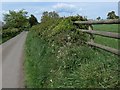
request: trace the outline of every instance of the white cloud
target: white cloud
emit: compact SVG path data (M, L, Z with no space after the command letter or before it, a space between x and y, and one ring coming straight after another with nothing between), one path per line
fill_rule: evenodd
M67 13L71 13L70 14L77 12L75 11L78 11L82 9L78 9L76 5L67 3L59 3L55 5L54 4L53 9L59 13L65 13L63 12Z
M53 8L75 8L75 5L71 4L63 3L59 3L55 5L54 4Z
M67 16L79 14L82 15L82 13L83 9L78 6L74 4L68 3L57 3L57 4L53 6L53 10L59 13L59 14L63 16Z

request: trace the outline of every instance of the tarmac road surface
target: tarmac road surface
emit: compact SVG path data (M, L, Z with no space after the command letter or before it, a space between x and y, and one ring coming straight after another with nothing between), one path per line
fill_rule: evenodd
M23 66L24 58L24 46L26 38L28 32L23 31L23 32L18 35L15 37L9 40L1 45L2 47L2 88L24 88L24 70Z

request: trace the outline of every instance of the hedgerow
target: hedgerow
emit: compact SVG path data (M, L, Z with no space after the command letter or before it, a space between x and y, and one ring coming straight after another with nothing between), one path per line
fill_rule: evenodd
M73 21L77 20L81 20L81 21L86 20L88 19L83 18L81 16L77 16L73 17L61 18L52 19L42 22L38 25L32 27L29 33L26 41L25 56L25 68L26 82L26 86L29 88L103 88L114 87L118 87L118 64L117 66L118 61L118 57L115 56L110 53L101 50L95 49L92 48L87 46L84 42L87 41L87 35L79 31L77 28L82 28L86 29L89 27L86 25L82 25L84 26L79 25L75 25L74 26Z
M17 35L22 31L17 28L9 28L7 29L2 30L2 43L12 38Z

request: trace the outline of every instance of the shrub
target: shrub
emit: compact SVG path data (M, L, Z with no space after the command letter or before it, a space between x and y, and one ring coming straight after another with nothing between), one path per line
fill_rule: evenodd
M26 42L26 46L25 50L26 54L25 64L26 80L26 84L28 88L103 88L118 87L118 68L117 64L119 59L113 55L104 51L96 49L89 47L85 44L83 43L87 40L87 36L83 33L81 32L76 28L82 28L86 29L89 27L86 25L78 25L74 26L73 21L79 20L83 21L88 19L85 19L80 16L76 16L74 17L60 18L55 19L51 19L47 21L42 22L38 25L32 27L31 31L28 34L28 36Z
M2 30L2 43L15 36L21 32L21 31L16 28L10 28Z

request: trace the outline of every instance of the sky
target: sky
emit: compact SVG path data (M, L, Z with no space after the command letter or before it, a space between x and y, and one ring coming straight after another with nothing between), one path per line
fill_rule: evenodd
M87 1L92 2L118 2L120 0L65 0L67 1L63 0L0 0L3 2L89 2Z
M106 19L107 15L107 13L111 11L115 11L118 16L118 2L2 2L2 11L0 12L4 13L8 13L9 10L13 10L18 11L22 9L24 9L28 12L28 16L30 16L30 14L32 14L36 16L38 20L39 21L40 21L42 14L45 11L55 11L61 16L65 16L76 15L78 14L83 16L87 16L88 19L96 19L99 15L102 19Z

